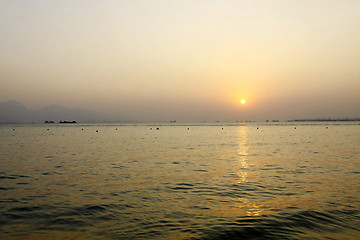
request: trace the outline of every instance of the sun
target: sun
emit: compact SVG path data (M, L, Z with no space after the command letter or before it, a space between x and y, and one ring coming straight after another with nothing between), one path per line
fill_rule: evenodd
M243 98L240 102L242 103L240 104L245 104L246 102L245 98L244 100Z

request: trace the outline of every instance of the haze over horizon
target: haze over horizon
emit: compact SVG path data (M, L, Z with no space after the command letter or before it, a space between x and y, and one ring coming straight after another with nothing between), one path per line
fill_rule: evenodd
M13 1L0 1L0 86L0 101L17 100L33 111L50 104L57 104L72 108L83 108L107 114L123 116L126 120L147 121L161 121L172 120L185 121L218 120L222 121L311 118L327 117L338 118L360 118L360 69L357 62L360 57L360 1L353 0L345 1L326 0L270 1L263 0L243 1L189 1L141 0L129 1L73 1L17 0ZM245 104L240 103L240 99L247 99Z

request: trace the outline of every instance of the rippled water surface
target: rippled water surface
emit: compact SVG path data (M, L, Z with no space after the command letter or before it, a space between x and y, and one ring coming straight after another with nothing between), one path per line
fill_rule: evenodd
M262 123L202 125L103 125L97 124L51 125L0 125L0 239L360 239L360 126L358 122L346 123L307 123Z

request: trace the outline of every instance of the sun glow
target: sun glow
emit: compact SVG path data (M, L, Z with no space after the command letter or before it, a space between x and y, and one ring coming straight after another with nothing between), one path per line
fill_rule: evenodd
M245 104L246 102L245 98L244 100L243 98L240 102L242 103L240 104Z

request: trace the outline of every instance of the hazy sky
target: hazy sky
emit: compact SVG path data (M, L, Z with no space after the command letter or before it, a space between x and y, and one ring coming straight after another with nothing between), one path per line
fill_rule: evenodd
M17 100L32 110L54 103L69 107L79 107L106 113L122 114L123 118L142 121L165 120L191 121L196 120L218 120L222 121L280 119L328 117L360 117L360 0L240 0L236 1L228 0L100 0L0 0L0 101ZM242 98L247 100L246 105L239 104Z

